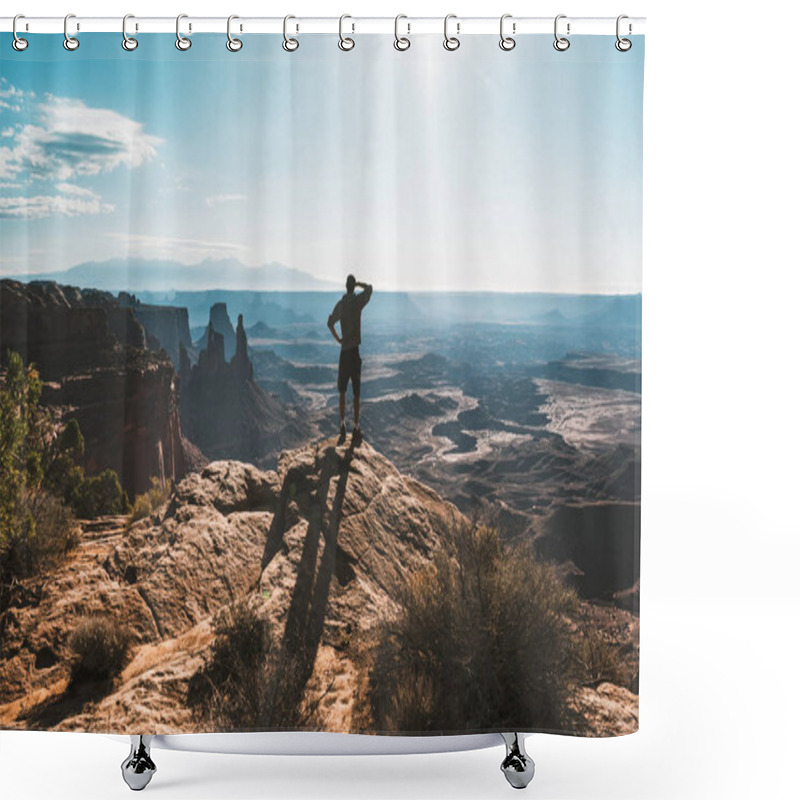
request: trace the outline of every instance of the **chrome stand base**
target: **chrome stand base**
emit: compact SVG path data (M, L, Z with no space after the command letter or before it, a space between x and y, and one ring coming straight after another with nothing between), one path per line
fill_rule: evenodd
M534 762L525 751L523 735L515 733L502 733L506 748L506 756L501 765L501 769L507 780L512 787L518 789L525 789L533 778L535 770Z
M132 790L137 791L143 790L149 783L156 771L156 766L150 755L150 745L154 736L148 735L131 735L131 749L129 755L121 765L122 775L125 782Z

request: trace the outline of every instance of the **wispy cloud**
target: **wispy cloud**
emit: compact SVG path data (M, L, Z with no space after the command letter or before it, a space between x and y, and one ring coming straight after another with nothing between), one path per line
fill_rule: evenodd
M205 201L207 206L211 208L221 204L236 202L244 200L246 196L242 194L222 194L206 197Z
M214 258L237 256L244 252L245 248L241 245L224 242L154 235L132 234L125 232L110 232L102 236L116 241L115 251L120 252L129 257L170 259L190 264L209 257Z
M57 215L72 217L73 216L108 213L114 211L114 206L103 202L99 196L89 190L83 190L77 194L67 195L51 195L8 197L0 197L0 219L39 219L50 216Z
M10 84L6 78L0 78L0 109L4 109L8 111L19 112L22 110L22 101L24 97L24 92Z
M95 193L89 189L72 184L62 182L55 186L56 190L61 193L73 196L88 197L96 197Z
M10 144L0 147L0 184L18 189L41 182L44 186L36 196L5 196L0 203L0 219L37 219L52 215L72 216L111 213L115 206L105 201L90 188L76 184L75 180L124 167L134 169L155 158L163 140L144 132L142 124L110 109L91 107L81 100L58 97L48 94L41 100L32 92L25 93L2 78L0 82L0 108L21 111L23 101L29 105L19 122L2 130L2 139Z
M16 133L14 144L4 162L5 177L14 176L23 171L33 178L50 178L64 181L76 176L88 176L110 171L123 165L133 169L154 158L161 140L144 132L141 124L112 110L87 107L81 100L50 97L39 108L39 123L25 125Z

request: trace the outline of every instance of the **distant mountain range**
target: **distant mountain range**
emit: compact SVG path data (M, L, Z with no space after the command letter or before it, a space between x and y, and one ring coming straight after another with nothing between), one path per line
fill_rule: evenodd
M17 280L52 280L64 284L95 288L111 291L169 291L213 288L232 290L265 291L310 291L340 289L340 284L318 279L309 273L274 262L255 267L248 266L236 259L207 259L192 265L170 260L158 260L135 258L118 258L100 262L86 262L62 271L14 276Z

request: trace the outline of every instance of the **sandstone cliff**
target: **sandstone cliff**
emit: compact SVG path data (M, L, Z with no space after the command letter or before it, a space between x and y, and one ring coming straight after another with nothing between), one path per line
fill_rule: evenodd
M44 282L21 283L4 279L0 284L0 359L4 363L9 349L19 352L27 364L34 361L44 382L42 401L77 419L85 439L85 467L88 475L110 467L118 473L123 487L132 495L148 489L151 475L178 481L185 473L175 369L165 354L146 350L146 333L130 308L121 307L109 293Z

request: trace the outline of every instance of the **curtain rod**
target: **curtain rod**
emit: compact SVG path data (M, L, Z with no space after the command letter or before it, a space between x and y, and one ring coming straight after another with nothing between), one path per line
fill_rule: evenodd
M559 22L559 31L566 32L566 25L570 26L569 34L615 35L616 29L616 17L562 17ZM77 15L69 19L70 34L122 31L122 17L82 17ZM395 17L360 17L348 15L343 24L345 32L393 34L395 30ZM339 17L308 17L298 16L291 19L289 29L294 34L338 33L340 29ZM237 33L282 33L284 29L284 17L242 17L235 18L231 29ZM176 17L133 17L128 20L127 29L128 35L148 33L176 33ZM506 20L506 29L509 34L518 35L554 32L554 17L511 17ZM451 19L451 28L457 28L458 35L499 33L500 17L460 17ZM196 33L227 33L228 17L200 17L188 15L180 21L182 35ZM17 22L17 33L64 33L64 17L21 17ZM402 17L398 23L403 34L443 33L444 17ZM631 17L624 20L623 35L644 34L645 17ZM0 17L0 32L12 32L13 17Z

